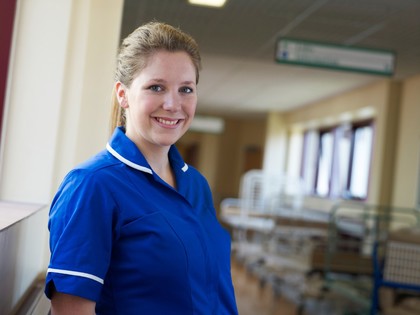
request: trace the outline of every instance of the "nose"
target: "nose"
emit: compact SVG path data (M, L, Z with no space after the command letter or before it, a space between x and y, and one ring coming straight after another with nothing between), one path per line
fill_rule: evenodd
M181 100L180 96L177 91L168 91L165 95L163 106L164 109L168 111L175 112L179 110L181 106Z

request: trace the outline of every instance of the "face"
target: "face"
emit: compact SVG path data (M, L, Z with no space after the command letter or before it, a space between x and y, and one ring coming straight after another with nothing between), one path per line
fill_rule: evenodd
M117 96L120 104L126 111L126 135L142 150L153 150L159 148L168 148L178 140L187 130L194 116L197 102L196 79L196 73L195 68L188 54L184 52L177 52L159 51L150 57L146 66L134 79L130 87L123 86L120 82L116 83Z

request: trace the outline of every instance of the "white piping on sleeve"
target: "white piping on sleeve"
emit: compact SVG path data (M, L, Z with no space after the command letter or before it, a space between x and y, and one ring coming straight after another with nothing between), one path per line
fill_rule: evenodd
M52 268L48 268L47 271L47 273L53 273L64 274L69 275L82 277L90 279L98 282L102 284L104 284L104 280L94 275L82 272L73 271L69 270L57 269Z
M134 163L126 159L117 152L107 143L106 147L109 152L116 158L125 164L135 169L151 174L153 174L152 170L148 168Z

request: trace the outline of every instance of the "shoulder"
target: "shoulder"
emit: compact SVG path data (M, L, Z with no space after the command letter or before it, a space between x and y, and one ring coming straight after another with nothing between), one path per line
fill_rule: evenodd
M106 209L112 210L115 206L114 195L115 197L114 187L119 185L113 185L113 178L122 177L117 174L116 167L120 164L105 151L101 152L75 167L65 176L57 190L51 203L50 216L53 217L60 213L66 217L71 216L72 213L78 212L87 214L96 212L96 209L103 211ZM90 211L84 211L87 207Z
M202 194L207 196L207 198L211 198L212 192L211 194L211 189L207 180L205 176L193 166L188 165L188 170L187 168L186 175L188 176L190 183L191 187L193 187L196 191L201 193Z
M115 178L121 177L118 174L118 167L121 163L110 155L105 149L75 167L66 174L61 183L58 189L58 194L62 193L63 191L75 193L78 191L85 193L89 191L107 190L108 183L112 181Z
M186 171L185 171L186 173L191 179L192 180L198 183L200 183L208 185L207 180L203 174L194 167L190 165L187 165L188 167Z
M75 167L74 170L76 170L95 173L108 168L111 168L122 163L113 157L107 150L103 150L98 153Z
M107 150L103 150L90 158L74 167L66 176L65 179L69 178L79 178L92 179L104 177L108 176L112 174L117 170L119 165L121 165L121 162L114 158Z

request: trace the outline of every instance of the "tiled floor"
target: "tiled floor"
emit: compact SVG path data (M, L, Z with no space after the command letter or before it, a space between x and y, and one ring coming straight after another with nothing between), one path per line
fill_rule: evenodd
M232 262L232 276L235 289L236 298L238 307L239 315L296 315L296 307L292 303L281 297L275 297L269 285L261 287L257 278L251 274L247 272L245 268L239 263L234 260Z

